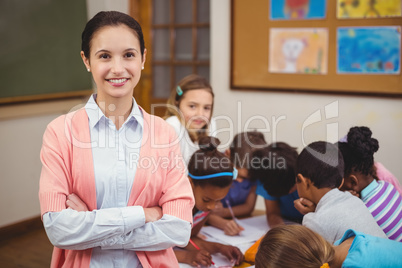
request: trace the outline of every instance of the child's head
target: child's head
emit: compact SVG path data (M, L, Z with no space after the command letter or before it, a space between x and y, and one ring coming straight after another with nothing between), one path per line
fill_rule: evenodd
M344 167L345 181L342 187L343 190L351 190L359 192L366 187L368 183L363 177L369 177L372 179L377 179L374 163L374 153L378 151L379 147L378 139L372 138L372 133L369 127L351 127L347 135L347 140L337 143L339 149L342 153L345 165Z
M237 177L237 173L232 164L229 158L216 149L220 142L217 138L207 136L200 139L199 142L200 149L193 154L188 165L189 178L193 189L195 200L195 205L198 210L205 211L209 211L215 208L216 204L226 196L230 188L233 179Z
M322 267L323 264L332 262L335 255L335 251L331 244L318 234L301 225L280 225L268 231L268 232L261 241L255 260L255 268L292 268L296 267L305 268L315 268Z
M230 156L230 159L234 165L238 170L239 177L243 179L251 179L249 171L251 164L252 154L256 149L261 148L266 145L266 142L264 136L261 132L255 131L250 131L248 132L243 132L236 135L233 140L228 151L228 155Z
M296 174L297 174L296 184L300 197L304 197L300 187L301 180L308 179L316 189L329 188L331 189L340 187L343 181L344 169L344 163L342 155L336 145L322 141L317 142L314 142L305 147L298 157Z
M190 133L195 135L191 135L193 139L197 140L202 136L208 135L207 131L210 120L212 116L214 99L214 94L211 86L207 80L203 77L195 74L191 74L183 78L172 91L168 101L168 105L165 117L166 118L173 115L178 117L182 123Z
M255 151L252 158L259 161L254 162L253 168L251 171L252 176L260 180L264 188L270 196L278 197L289 194L289 193L295 184L296 172L295 173L298 154L295 148L283 142L276 142L278 143L273 143L262 149Z

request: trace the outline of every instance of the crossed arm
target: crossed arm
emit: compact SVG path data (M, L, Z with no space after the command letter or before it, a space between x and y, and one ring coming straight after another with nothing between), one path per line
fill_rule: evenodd
M66 206L68 208L58 212L48 212L43 215L43 220L45 229L52 244L59 248L75 250L81 250L96 247L100 247L103 249L122 249L138 251L155 251L165 249L176 245L183 246L187 245L191 230L191 223L167 214L163 215L161 208L159 207L144 208L140 206L133 206L121 208L112 208L89 211L85 203L76 194L72 194L67 197Z

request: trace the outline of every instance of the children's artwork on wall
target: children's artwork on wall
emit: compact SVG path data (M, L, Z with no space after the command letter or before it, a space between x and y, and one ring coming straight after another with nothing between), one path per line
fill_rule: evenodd
M269 38L269 62L268 71L271 73L288 73L311 74L327 74L328 50L328 30L325 28L271 28Z
M326 0L270 0L270 20L292 20L315 19L321 19L325 18L326 14Z
M390 17L394 17L401 16L402 11L401 4L402 0L337 0L337 17L345 19L350 18L373 18Z
M337 73L344 74L400 74L401 42L401 26L378 26L376 27L341 27L337 29Z

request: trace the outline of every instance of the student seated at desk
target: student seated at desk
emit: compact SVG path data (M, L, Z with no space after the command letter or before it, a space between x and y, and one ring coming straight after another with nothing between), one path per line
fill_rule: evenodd
M379 148L378 140L371 137L372 133L370 129L366 127L352 127L348 133L346 142L338 142L337 145L343 156L345 164L345 177L344 175L345 182L340 190L349 191L359 197L367 207L379 225L390 239L402 242L402 197L393 185L378 178L376 172L373 155Z
M276 142L262 149L255 151L253 155L253 165L251 171L251 176L258 179L257 194L262 196L265 200L266 213L268 223L271 228L284 223L284 219L301 223L303 216L294 206L294 201L299 199L295 183L295 179L296 175L295 171L298 154L295 148L283 142Z
M343 267L366 268L402 267L402 260L401 256L402 248L402 243L361 233L350 229L345 232L341 238L333 246L321 236L313 231L301 225L282 225L269 230L261 242L256 256L255 263L255 268L311 268L315 267L328 268L339 268Z
M345 163L345 175L349 173L352 169L356 169L357 172L361 172L363 176L369 174L377 180L386 182L390 184L402 195L402 187L398 180L382 163L374 161L374 154L379 148L378 140L372 137L372 131L367 127L361 126L359 127L354 127L350 128L347 135L341 139L337 144L343 155Z
M254 210L257 197L256 190L256 181L251 179L249 175L249 169L251 165L252 152L256 149L266 146L266 142L262 133L255 131L238 133L234 138L229 148L225 153L230 159L238 171L238 177L233 182L228 194L226 195L212 212L209 218L208 223L213 226L222 229L226 235L237 235L244 229L232 219L232 215L229 206L231 206L233 213L235 217L249 216Z
M200 149L193 154L188 165L188 175L193 190L195 201L195 206L193 210L193 223L190 242L186 247L180 249L176 248L175 253L177 258L180 263L185 263L196 266L203 265L208 266L212 264L211 254L220 253L225 256L233 263L237 265L243 261L243 254L237 247L206 241L198 237L199 231L207 220L210 212L227 194L232 183L233 179L237 177L237 172L234 168L229 158L216 149L220 142L217 138L209 137L204 137L199 140Z
M377 224L374 218L361 200L355 196L348 192L343 192L338 189L343 184L344 164L342 155L336 145L323 141L312 143L302 150L298 158L297 165L297 174L296 183L298 192L301 198L305 198L313 202L316 207L314 211L306 214L303 219L303 225L318 233L331 243L342 238L343 234L349 229L378 237L387 238L384 232Z

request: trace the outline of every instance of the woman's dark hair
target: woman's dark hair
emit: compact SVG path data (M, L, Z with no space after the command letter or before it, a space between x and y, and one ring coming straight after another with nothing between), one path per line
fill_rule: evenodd
M189 162L188 167L188 171L191 175L198 176L202 176L220 173L223 172L229 172L233 173L233 166L229 158L222 153L217 150L217 147L220 143L219 139L212 137L208 136L200 139L199 144L200 149L193 154ZM231 184L233 180L233 176L221 176L213 178L205 179L192 179L193 184L197 185L202 187L206 185L211 185L216 186L221 188L225 188Z
M276 142L262 149L256 150L253 154L253 163L259 163L250 170L251 178L257 179L262 183L264 188L270 196L279 197L289 194L290 189L295 185L296 173L296 167L298 155L296 148L292 147L288 144L283 142Z
M252 152L265 146L266 146L266 142L263 133L256 131L250 131L248 132L243 132L239 133L234 137L232 142L230 146L230 158L235 167L240 168L245 168L250 171L251 165Z
M341 185L344 174L344 163L342 155L337 146L331 143L319 141L318 142L314 142L305 147L298 157L296 174L300 174L305 177L311 180L315 187L319 189L324 187L334 189L332 188L337 188Z
M345 175L350 175L354 171L359 172L365 175L371 175L375 178L377 178L374 165L374 153L378 151L379 147L378 139L372 138L372 131L367 127L364 126L360 127L351 127L347 135L347 142L338 142L337 144L343 156L345 164Z
M93 37L96 32L102 28L108 26L114 26L125 25L131 29L138 38L140 43L141 55L143 55L145 48L144 39L141 27L139 23L133 18L127 14L115 11L102 11L98 13L92 18L88 21L82 33L82 39L81 50L83 51L86 58L90 58L90 54L91 42Z

